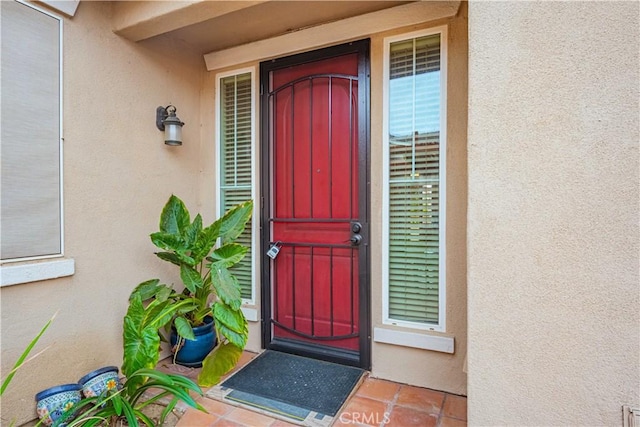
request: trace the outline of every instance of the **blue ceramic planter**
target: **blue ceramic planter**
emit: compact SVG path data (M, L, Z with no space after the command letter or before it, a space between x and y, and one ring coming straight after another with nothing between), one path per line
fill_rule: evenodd
M176 355L175 359L178 364L191 367L201 367L204 359L211 351L215 347L216 338L213 320L211 317L207 317L204 324L193 328L195 340L182 339L182 345ZM172 348L175 349L178 338L176 331L172 330L170 340Z
M82 387L78 384L65 384L46 389L40 392L35 395L37 413L43 424L47 426L51 425L62 416L66 412L74 413L74 406L82 399L81 390ZM59 425L63 426L67 424L62 423ZM69 416L68 420L73 419Z
M93 371L81 378L78 382L82 387L82 392L84 396L88 398L102 395L103 394L110 390L117 390L122 387L118 375L119 371L117 366L108 366Z

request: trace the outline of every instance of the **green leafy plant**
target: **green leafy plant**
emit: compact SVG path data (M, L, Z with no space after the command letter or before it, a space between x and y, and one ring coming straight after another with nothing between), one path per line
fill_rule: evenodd
M130 297L128 310L124 318L123 333L124 351L122 372L134 383L140 381L140 377L131 375L141 369L153 369L158 364L160 341L159 330L169 323L178 311L191 308L191 303L187 301L180 301L171 297L173 290L167 287L159 287L159 279L153 279L139 285ZM150 290L157 290L152 294ZM150 300L145 304L143 300Z
M205 385L213 385L236 364L246 344L248 336L248 324L240 308L242 300L238 281L230 269L245 257L248 247L234 242L244 230L253 210L253 201L247 201L234 207L213 223L205 227L200 213L191 221L188 209L178 197L172 195L162 210L158 232L151 234L151 241L162 251L155 253L159 258L178 266L184 290L178 291L156 279L149 280L138 285L131 294L129 308L124 323L124 339L125 351L123 369L125 375L143 367L151 368L157 364L160 341L159 334L165 326L173 325L181 339L194 339L193 327L203 324L207 316L213 317L219 343L205 359L198 383Z
M49 348L49 345L42 350L30 357L28 356L42 336L52 323L57 315L57 311L46 323L41 329L37 335L33 338L19 357L10 371L2 382L0 389L0 397L3 395L19 369L23 367L27 363L37 357ZM11 426L15 425L15 420L12 420L9 425Z
M44 333L49 327L57 315L57 311L46 323L39 332L30 342L15 363L13 367L4 380L0 388L0 396L2 396L18 370L28 362L41 354L49 348L48 346L28 359L28 356Z
M146 369L142 368L132 373L121 390L106 391L105 395L84 399L74 407L75 416L68 412L55 421L54 427L65 422L69 427L114 426L121 425L123 420L131 427L138 426L142 424L150 427L163 424L166 418L181 400L190 406L206 412L204 408L196 402L189 392L202 396L203 392L193 381L183 376L163 373L154 369ZM163 410L157 423L144 411L147 406L167 397L171 397L170 402ZM149 399L144 393L152 389L162 391Z

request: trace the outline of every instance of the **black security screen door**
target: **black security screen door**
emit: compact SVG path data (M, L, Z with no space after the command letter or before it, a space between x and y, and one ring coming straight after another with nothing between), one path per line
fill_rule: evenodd
M263 241L263 309L265 314L263 334L265 347L366 368L370 367L369 251L369 202L368 168L369 144L369 44L367 40L267 62L261 64L262 106L263 168L263 189L264 199L262 219Z

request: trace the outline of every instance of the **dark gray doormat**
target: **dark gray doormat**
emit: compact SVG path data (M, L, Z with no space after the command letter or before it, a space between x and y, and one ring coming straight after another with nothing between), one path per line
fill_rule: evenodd
M207 392L208 396L230 403L251 407L268 415L309 426L329 426L365 371L361 369L307 358L275 351L267 350L221 384Z

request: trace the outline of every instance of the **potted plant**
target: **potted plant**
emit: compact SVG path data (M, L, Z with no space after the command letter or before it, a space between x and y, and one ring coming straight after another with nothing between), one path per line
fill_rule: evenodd
M182 340L195 340L194 329L206 324L209 318L213 323L218 341L212 350L205 353L198 382L204 385L213 385L227 372L235 366L246 344L248 335L248 324L241 310L240 284L230 269L244 257L249 248L234 242L244 230L253 210L253 201L248 201L237 205L211 224L204 227L200 213L192 221L188 209L178 197L172 195L163 208L160 219L159 231L151 234L151 241L162 251L155 253L159 258L177 266L185 290L177 290L154 279L139 284L131 294L129 309L124 320L124 339L125 349L123 371L125 376L139 368L152 368L157 364L161 330L168 325L176 329L178 351Z
M53 427L65 424L69 427L84 426L107 426L112 427L126 425L133 427L141 424L151 427L163 424L167 416L174 408L181 401L199 410L206 411L189 393L192 392L199 396L203 395L202 390L191 380L179 375L167 374L154 369L139 369L130 375L122 388L107 389L102 394L84 399L74 406L75 414L68 412L54 422ZM171 399L162 412L157 423L150 417L145 408L167 397ZM158 394L149 398L147 392L151 390L161 390Z

